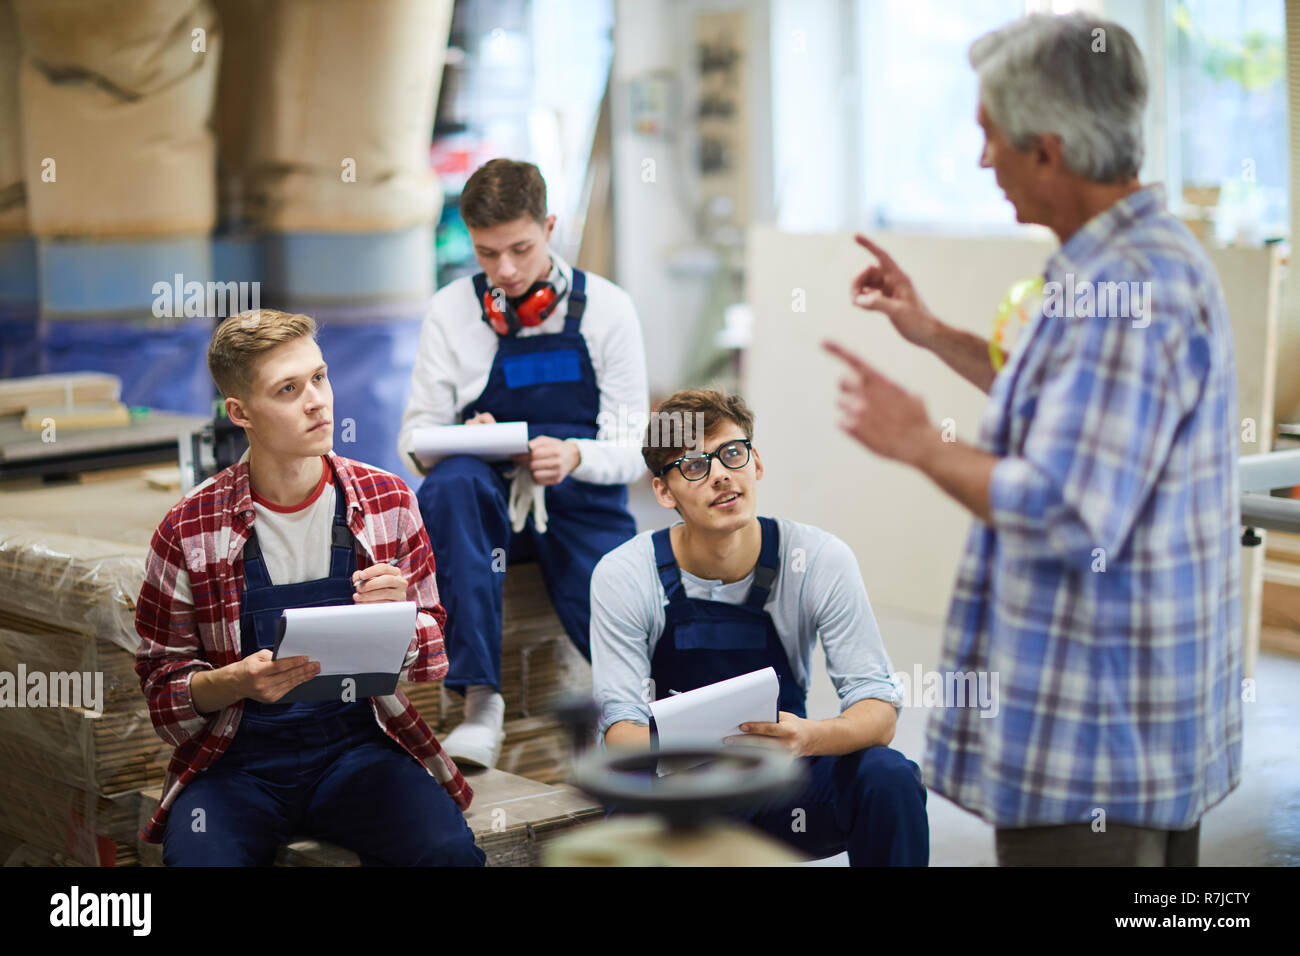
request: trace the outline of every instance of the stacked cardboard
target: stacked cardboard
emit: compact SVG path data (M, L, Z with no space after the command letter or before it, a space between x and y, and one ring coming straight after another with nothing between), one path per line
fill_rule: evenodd
M590 666L570 641L551 606L537 564L511 566L505 574L504 623L502 641L502 692L506 706L505 738L498 769L552 784L567 779L570 759L570 732L553 716L554 706L569 695L590 694L592 686ZM404 683L401 688L437 735L446 736L463 718L463 697L436 684Z
M153 731L134 671L134 598L143 575L145 547L49 532L17 519L0 519L0 698L0 834L25 844L30 852L89 865L128 865L138 860L134 829L141 788L161 781L170 750Z

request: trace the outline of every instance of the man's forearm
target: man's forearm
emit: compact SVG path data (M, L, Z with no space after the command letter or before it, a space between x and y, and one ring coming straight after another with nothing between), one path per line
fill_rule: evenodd
M935 431L926 438L924 446L910 462L934 481L938 486L986 524L992 524L990 495L993 471L999 458L963 442L943 440L939 432Z
M955 328L935 319L934 328L926 342L926 347L951 368L982 391L988 394L996 374L989 356L989 343L987 339Z
M852 705L837 717L812 722L816 728L815 755L842 755L876 745L887 745L892 741L896 726L896 713L893 705L885 701L873 699L860 701ZM647 749L650 745L649 726L626 721L618 721L605 731L606 748Z
M625 720L614 723L605 732L605 747L647 749L651 746L649 726Z
M201 714L208 715L219 711L233 704L246 696L235 671L236 665L230 665L212 670L196 670L190 678L190 690L194 709Z
M856 702L841 713L838 717L816 721L816 741L813 755L843 755L877 745L886 746L892 741L896 727L896 712L893 705L883 700L869 699Z

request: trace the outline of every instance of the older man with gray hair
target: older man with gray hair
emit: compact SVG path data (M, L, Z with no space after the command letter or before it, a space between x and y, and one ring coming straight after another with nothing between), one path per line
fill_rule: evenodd
M989 394L976 446L948 440L932 425L921 401L836 344L826 346L851 366L841 386L842 428L870 450L919 469L975 515L946 623L941 670L998 674L998 710L946 706L930 719L926 765L927 785L993 824L999 864L1196 865L1201 817L1239 784L1241 760L1240 576L1236 385L1231 331L1219 282L1201 246L1166 209L1163 187L1138 183L1147 82L1142 56L1131 36L1118 24L1077 14L1028 16L976 40L969 53L980 80L978 119L986 135L981 165L992 170L1021 222L1046 224L1062 243L1044 267L1041 304L1002 368L989 341L945 324L929 311L904 271L869 238L857 238L877 259L851 285L854 304L886 315L898 331ZM1138 290L1119 310L1109 289Z

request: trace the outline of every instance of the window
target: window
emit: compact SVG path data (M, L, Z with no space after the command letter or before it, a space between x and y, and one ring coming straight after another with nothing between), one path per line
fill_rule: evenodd
M1172 201L1182 200L1184 215L1201 218L1220 241L1252 244L1286 235L1288 223L1287 101L1284 50L1284 6L1282 0L1172 0L1166 4L1171 166L1169 174Z
M1016 231L1015 217L989 171L977 166L983 139L975 119L979 83L966 57L975 38L1031 11L1063 12L1080 7L1123 24L1143 50L1150 84L1142 181L1166 183L1171 207L1208 241L1255 243L1287 235L1289 185L1283 0L773 0L774 159L778 222L787 229L835 230L880 227L982 231Z
M948 0L859 0L856 11L862 106L859 110L863 161L870 174L862 179L864 222L885 226L967 226L1016 228L1014 213L996 184L992 172L978 166L984 138L976 120L979 81L968 60L969 46L981 35L1025 14L1025 0L972 0L956 4Z

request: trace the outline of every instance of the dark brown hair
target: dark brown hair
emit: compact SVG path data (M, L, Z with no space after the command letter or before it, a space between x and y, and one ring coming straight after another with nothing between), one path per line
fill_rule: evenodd
M689 435L697 444L728 421L742 429L747 439L753 439L753 413L739 395L730 395L715 388L688 388L673 393L651 414L642 448L643 459L654 476L667 464L689 451L686 440ZM701 431L694 423L702 423Z
M514 221L526 215L543 226L547 217L546 184L538 168L532 163L499 158L488 161L471 175L461 194L459 208L463 220L470 228L486 228Z

